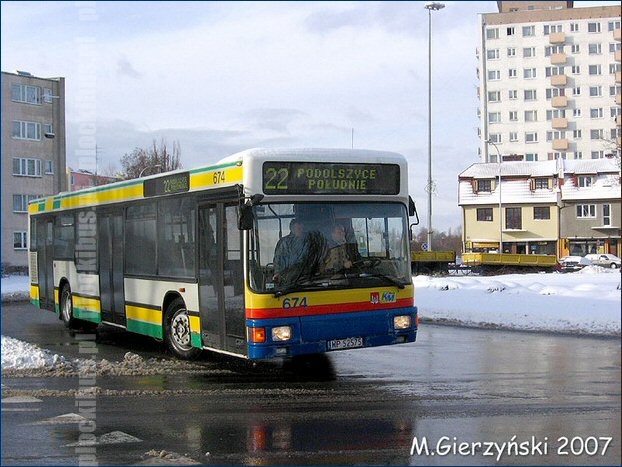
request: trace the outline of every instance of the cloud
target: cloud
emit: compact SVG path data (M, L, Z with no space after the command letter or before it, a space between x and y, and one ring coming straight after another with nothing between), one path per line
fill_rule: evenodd
M132 78L138 79L142 77L142 74L137 71L129 61L125 58L121 58L117 60L117 73L121 76L126 76Z

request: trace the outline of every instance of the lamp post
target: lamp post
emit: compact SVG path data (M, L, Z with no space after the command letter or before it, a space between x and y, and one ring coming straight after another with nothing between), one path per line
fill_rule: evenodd
M446 6L442 3L434 2L427 2L424 7L428 10L428 30L429 34L428 41L428 83L429 87L428 94L428 178L427 182L428 200L428 226L427 239L428 251L432 251L432 193L433 189L432 170L432 66L431 62L432 56L432 45L431 47L432 29L431 12L441 10Z
M503 253L502 252L503 244L503 219L501 191L501 179L502 175L501 172L501 168L502 158L498 147L491 139L487 139L485 143L492 145L495 149L497 153L498 171L498 177L499 207L499 232L500 236L499 247L499 254Z
M151 169L160 168L162 167L161 164L155 164L157 165L148 166L143 168L140 172L138 178L140 178L142 177L144 172Z

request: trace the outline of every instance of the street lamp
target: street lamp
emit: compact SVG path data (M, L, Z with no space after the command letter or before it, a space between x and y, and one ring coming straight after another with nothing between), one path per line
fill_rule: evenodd
M434 2L429 2L424 5L428 12L428 30L429 34L428 41L428 83L429 87L428 94L428 178L427 182L428 200L428 226L427 239L428 251L432 251L432 193L433 189L432 170L432 66L431 62L432 56L432 49L431 44L432 32L431 12L441 10L446 6L442 3Z
M500 234L499 249L498 253L502 254L503 243L502 239L503 233L503 216L502 209L501 186L501 176L502 178L501 170L501 166L502 158L498 146L491 139L487 139L485 143L492 145L495 149L497 153L498 169L498 177L499 207L499 232Z
M157 165L148 166L143 168L140 172L138 178L140 178L142 177L144 172L151 169L161 168L163 166L160 164L155 164Z

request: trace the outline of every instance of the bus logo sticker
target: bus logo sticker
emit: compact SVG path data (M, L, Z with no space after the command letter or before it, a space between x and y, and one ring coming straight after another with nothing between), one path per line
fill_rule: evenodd
M385 291L384 293L383 291L381 302L384 303L395 303L397 300L396 294L393 292Z
M372 305L373 304L379 304L380 302L380 296L379 292L372 292L370 297Z

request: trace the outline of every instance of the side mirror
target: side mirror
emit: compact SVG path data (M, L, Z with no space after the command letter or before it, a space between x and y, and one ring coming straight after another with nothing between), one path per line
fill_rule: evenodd
M413 199L409 195L409 200L408 213L410 217L415 216L416 218L416 222L412 224L414 225L418 225L420 221L418 215L416 208L416 206Z
M253 225L253 211L252 207L257 204L263 199L264 195L260 194L253 194L246 202L242 202L243 198L240 199L239 211L238 218L238 230L248 230L252 229Z

